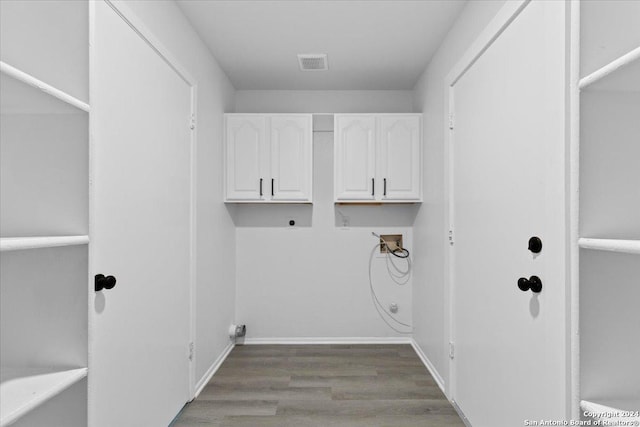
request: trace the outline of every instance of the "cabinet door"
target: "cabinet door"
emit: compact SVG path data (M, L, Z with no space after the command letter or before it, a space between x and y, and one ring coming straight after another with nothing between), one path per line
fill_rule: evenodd
M263 200L263 195L268 194L268 185L264 171L268 152L265 146L265 117L254 115L227 115L226 120L226 200Z
M378 175L381 187L380 192L383 200L419 200L421 196L421 133L420 118L413 115L402 116L394 115L380 115L378 121L378 162L379 168Z
M345 116L335 115L335 173L334 180L336 200L373 200L377 191L381 190L375 182L375 116Z
M270 152L271 150L269 192L272 200L310 201L312 190L312 156L311 117L307 115L280 115L270 117Z

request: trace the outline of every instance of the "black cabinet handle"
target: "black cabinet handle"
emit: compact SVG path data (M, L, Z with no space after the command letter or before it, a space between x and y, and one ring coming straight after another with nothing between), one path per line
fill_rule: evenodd
M383 180L383 195L386 196L387 194L387 180L385 177Z
M274 178L272 178L271 181L271 196L274 196Z
M372 196L375 196L375 178L372 178Z
M540 293L542 289L542 282L539 277L534 275L528 279L523 277L518 280L517 284L519 289L524 292L530 290L534 293Z
M259 183L259 195L262 196L263 196L263 188L262 183L263 185L263 178L260 178Z
M106 276L102 274L97 274L95 277L94 286L95 292L101 291L104 289L108 290L115 287L117 281L115 277L110 275Z

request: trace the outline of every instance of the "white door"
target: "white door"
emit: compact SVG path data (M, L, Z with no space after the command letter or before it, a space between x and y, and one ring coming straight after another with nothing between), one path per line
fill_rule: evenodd
M270 117L270 136L269 141L271 154L270 159L270 195L273 200L311 200L312 160L311 117L307 115L301 116L288 116L278 115Z
M118 282L114 288L90 293L89 423L90 427L167 426L189 398L190 252L190 213L191 88L164 59L105 2L97 1L95 5L95 32L91 97L93 150L92 155L93 193L91 223L91 274L114 275Z
M231 200L262 200L270 193L270 182L267 174L269 154L265 139L266 129L266 117L257 115L227 115L226 120L226 199Z
M420 175L421 159L420 134L421 130L419 117L415 116L380 115L378 119L378 140L379 148L377 161L379 169L378 176L382 186L380 194L382 199L393 200L419 200L421 195L420 188L421 182Z
M564 122L565 100L565 75L564 2L534 1L519 14L451 88L454 119L450 151L453 155L451 213L454 243L451 247L452 275L453 398L474 427L505 427L524 426L526 420L562 420L568 416L567 327L565 205L565 133ZM538 276L542 282L542 292L522 291L517 286L519 278ZM533 235L542 238L543 248L538 255L528 250L528 241Z
M337 200L372 200L376 198L376 191L382 191L381 183L375 183L376 170L375 165L376 158L375 133L375 116L336 115L335 134L335 192Z

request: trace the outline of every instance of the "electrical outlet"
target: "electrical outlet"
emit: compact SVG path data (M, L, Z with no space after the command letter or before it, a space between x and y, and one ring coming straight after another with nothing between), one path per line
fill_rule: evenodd
M387 253L403 247L403 238L402 234L395 234L391 235L380 235L380 253Z

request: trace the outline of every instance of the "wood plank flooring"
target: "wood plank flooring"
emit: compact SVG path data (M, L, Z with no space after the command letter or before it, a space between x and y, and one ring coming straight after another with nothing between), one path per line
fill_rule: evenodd
M402 427L417 426L440 427L465 427L462 422L410 345L253 345L249 346L236 346L197 399L187 405L171 427L332 427L336 426L363 427Z

